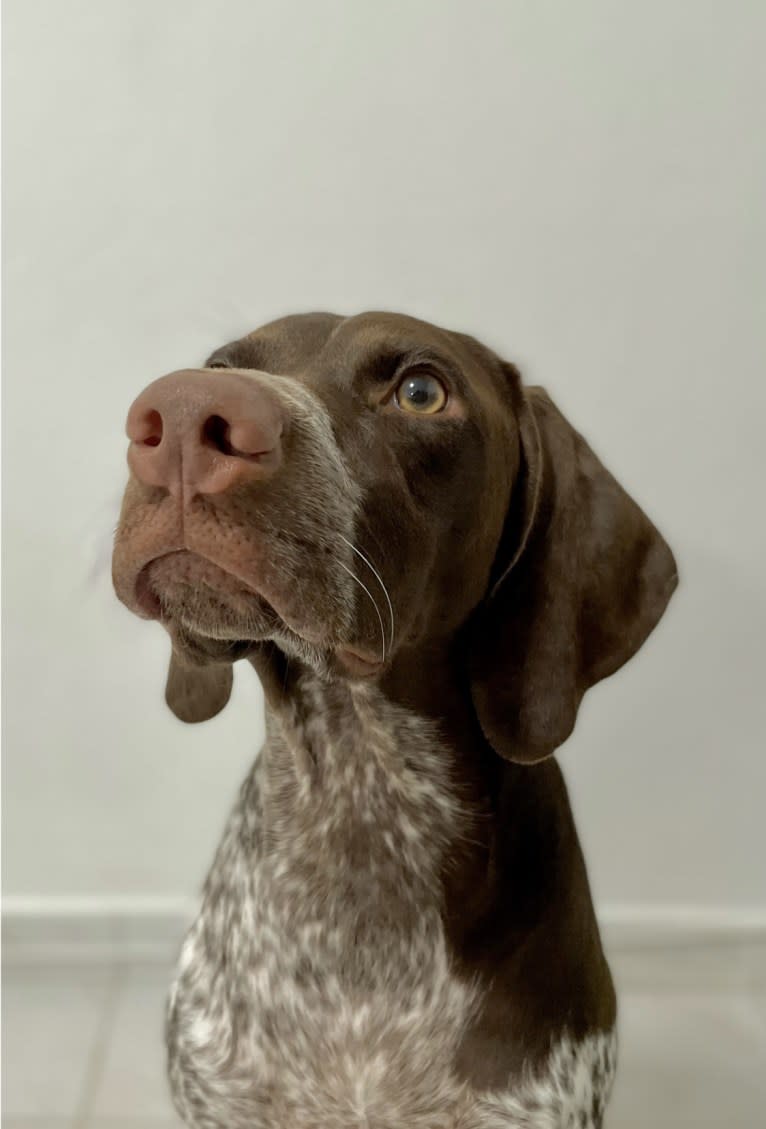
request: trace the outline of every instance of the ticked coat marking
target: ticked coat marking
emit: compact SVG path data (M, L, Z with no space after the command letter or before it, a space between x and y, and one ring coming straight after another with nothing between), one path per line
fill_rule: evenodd
M267 742L245 782L205 887L202 911L185 942L168 1012L171 1081L178 1110L191 1125L237 1129L485 1129L516 1126L532 1129L590 1129L599 1125L616 1066L614 1033L596 1033L576 1042L563 1031L544 1068L504 1091L476 1092L455 1072L453 1063L467 1024L481 1006L484 988L459 978L452 966L442 922L441 871L467 826L467 814L450 782L448 753L434 725L390 703L370 686L327 684L305 675L301 691L310 712L302 723L271 714ZM341 712L345 724L334 730L331 719Z

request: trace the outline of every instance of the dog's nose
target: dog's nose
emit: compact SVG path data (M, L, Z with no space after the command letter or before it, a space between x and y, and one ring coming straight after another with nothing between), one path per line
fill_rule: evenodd
M135 476L147 485L163 487L179 497L220 494L239 484L264 480L273 475L281 461L284 417L280 405L272 391L254 376L233 372L205 370L187 370L169 374L150 384L138 397L129 410L126 428L130 443L128 463Z

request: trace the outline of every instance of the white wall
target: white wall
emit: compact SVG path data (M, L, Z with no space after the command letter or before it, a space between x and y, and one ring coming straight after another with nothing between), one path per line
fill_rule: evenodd
M563 756L600 904L690 906L725 912L764 907L766 540L764 532L764 242L764 5L758 2L608 2L255 2L251 0L6 0L5 399L5 891L12 895L176 896L192 893L201 879L230 800L262 736L261 700L252 672L242 668L231 706L217 721L197 729L181 727L161 704L167 646L161 629L134 620L113 599L103 561L124 470L123 416L131 399L152 377L200 359L217 344L288 310L394 308L475 333L522 364L555 398L666 533L679 559L683 583L664 622L636 661L590 694ZM102 569L88 579L100 537Z

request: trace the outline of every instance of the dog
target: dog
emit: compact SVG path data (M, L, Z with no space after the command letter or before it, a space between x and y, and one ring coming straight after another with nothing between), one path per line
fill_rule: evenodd
M616 1065L616 1003L564 783L553 754L571 733L584 691L625 664L657 624L678 581L674 558L664 539L540 388L524 386L516 368L473 339L403 315L368 313L352 317L310 313L281 319L215 351L202 367L165 375L141 392L128 414L130 474L115 540L112 575L118 597L137 615L162 622L173 644L165 698L179 719L199 723L217 714L229 699L234 661L249 660L262 680L266 701L267 739L243 785L204 888L201 911L184 942L167 1012L168 1078L184 1122L202 1129L594 1129L601 1125Z

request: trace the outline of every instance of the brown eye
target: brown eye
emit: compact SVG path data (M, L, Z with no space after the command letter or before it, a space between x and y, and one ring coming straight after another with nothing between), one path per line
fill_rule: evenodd
M394 398L397 405L401 410L416 414L434 414L440 412L445 406L447 402L447 392L441 382L435 377L428 374L411 374L402 380L395 391Z

